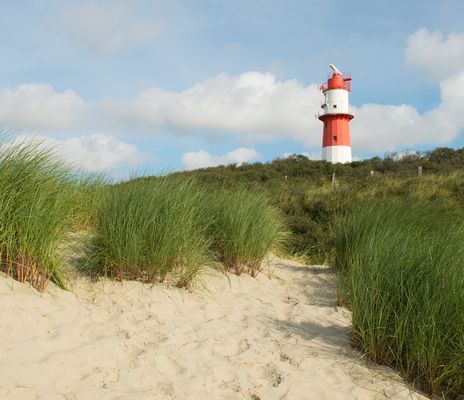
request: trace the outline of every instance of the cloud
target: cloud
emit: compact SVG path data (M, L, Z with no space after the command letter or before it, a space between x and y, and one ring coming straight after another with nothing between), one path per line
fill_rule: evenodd
M389 105L367 104L355 109L356 116L352 123L352 138L353 146L361 151L391 151L406 147L412 147L418 145L444 145L456 138L464 127L464 115L462 111L462 105L464 101L464 71L440 82L441 102L438 107L421 114L411 105Z
M464 70L464 32L452 32L445 36L442 32L432 32L425 28L421 28L408 38L405 53L406 61L412 66L416 67L425 72L430 78L441 80Z
M447 35L422 28L414 33L408 38L405 53L406 60L411 65L424 72L431 78L440 80L440 104L435 108L420 114L416 108L410 105L391 105L365 104L355 109L356 117L352 123L353 133L352 137L353 145L363 151L392 151L407 147L411 147L419 145L444 145L455 139L460 133L464 127L464 114L461 109L464 102L464 32L454 32Z
M67 90L63 92L56 92L53 87L47 84L35 84L23 84L14 89L0 90L0 122L6 125L14 128L59 130L68 128L76 124L83 115L85 108L85 103L73 90Z
M74 91L57 92L48 84L22 85L14 89L0 91L0 121L11 127L46 130L62 130L76 128L104 127L105 130L122 134L130 129L134 134L155 135L159 134L190 135L198 138L231 136L243 146L252 147L257 143L290 140L301 144L301 151L318 149L321 143L322 123L314 117L324 99L316 84L304 85L295 80L279 80L273 73L251 71L235 76L219 74L182 90L174 91L156 87L147 88L126 103L109 100L85 103ZM464 127L464 114L461 109L464 102L464 33L443 34L422 29L410 35L405 52L408 61L427 73L440 77L440 102L438 106L425 112L420 112L412 105L377 104L369 103L353 108L355 117L351 124L353 150L358 154L373 152L381 153L426 145L445 145L455 140ZM83 16L75 17L89 24L90 36L98 39L97 43L105 43L121 25L135 27L139 21L120 15L120 7L97 27ZM188 167L198 160L200 166L231 162L241 162L220 159L205 152L184 154ZM102 7L84 3L96 17Z
M308 158L308 159L313 160L322 160L322 151L318 150L320 151L304 152L300 153Z
M187 170L190 170L215 166L222 165L235 164L240 165L244 163L256 161L260 158L259 152L252 148L238 148L224 155L216 156L202 150L195 152L190 152L184 153L181 160L183 168Z
M81 42L90 50L97 53L114 53L119 51L148 43L159 37L161 30L160 24L156 21L139 16L134 13L133 7L129 7L123 3L114 1L97 3L88 1L84 2L76 2L76 4L62 11L62 19L65 25L59 27L70 33L70 38Z
M248 146L257 143L285 140L291 140L302 144L302 150L320 148L322 125L313 115L319 108L324 96L317 89L317 84L305 86L293 80L280 81L271 73L248 72L235 77L221 74L180 92L168 91L157 88L146 89L132 101L125 104L118 104L113 101L105 101L98 103L86 103L73 91L56 92L49 84L22 85L14 89L0 91L0 122L14 128L48 131L103 126L120 133L129 130L149 135L164 132L180 135L190 135L199 137L229 135ZM455 139L464 127L464 114L461 109L464 102L464 70L440 81L440 105L422 114L412 105L384 105L369 103L353 108L355 117L351 124L353 149L358 153L392 151L422 145L445 145ZM218 162L211 158L208 163L214 165Z
M114 171L122 167L128 167L135 168L152 160L150 156L138 150L136 146L122 141L112 136L103 134L95 134L88 136L73 137L65 139L57 139L49 137L34 135L20 135L16 139L19 143L26 142L38 142L42 147L52 149L66 162L89 172L93 172Z
M89 136L84 136L71 138L60 141L56 141L58 151L62 153L66 160L76 164L87 171L96 172L113 170L123 166L135 168L151 160L150 156L139 151L135 145L124 142L110 135L98 134L94 134Z
M304 86L293 80L279 81L273 74L253 71L236 76L221 74L206 80L180 92L169 91L158 88L149 88L140 93L132 104L116 106L112 104L107 105L107 111L118 114L118 118L129 126L137 125L148 131L157 131L161 128L168 128L179 133L196 132L219 132L236 134L249 141L268 141L284 137L296 139L310 145L320 142L319 134L315 135L316 128L320 128L320 122L314 118L314 114L320 107L321 94L317 91L317 85Z
M116 106L110 103L106 105L106 111L114 118L131 127L138 126L140 130L149 133L168 130L178 134L203 135L232 135L246 143L253 143L282 140L295 140L307 148L318 148L321 142L322 124L313 115L320 107L323 97L316 84L305 86L293 80L279 81L272 73L248 72L235 77L224 74L218 75L183 91L176 92L155 88L146 89L130 104ZM357 153L393 151L407 146L428 145L442 145L454 140L464 126L464 117L460 108L463 102L458 99L464 96L464 74L460 73L441 81L441 104L436 108L422 114L412 105L385 105L368 103L354 108L355 118L352 123L352 141Z

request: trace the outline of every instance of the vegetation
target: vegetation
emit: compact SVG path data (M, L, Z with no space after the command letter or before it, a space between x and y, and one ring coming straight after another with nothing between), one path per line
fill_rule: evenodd
M45 150L40 143L32 144L4 141L0 148L0 269L22 282L29 282L40 291L44 290L50 279L64 288L66 272L62 257L71 241L71 233L83 232L84 236L91 235L92 250L85 265L86 271L98 275L108 275L121 279L139 279L147 282L162 281L168 277L179 286L189 286L202 269L221 261L238 273L247 270L253 277L259 272L264 258L270 250L281 248L286 236L284 222L276 208L270 205L264 195L250 192L244 188L231 189L217 188L213 196L210 189L195 183L191 180L172 177L131 181L118 185L107 185L101 177L91 177L80 175L61 162L52 150Z
M208 196L204 203L211 207L213 247L222 262L239 276L245 270L249 271L250 275L254 277L260 272L264 258L271 250L278 251L282 249L288 237L284 221L279 211L270 205L267 196L256 191L244 189L242 186L233 189L216 191L213 195Z
M218 189L212 194L203 190L191 181L167 177L150 181L138 180L109 188L102 202L96 220L94 245L94 254L89 264L93 273L110 275L122 279L140 279L148 282L163 281L168 275L179 286L188 286L204 267L213 265L216 260L215 255L228 266L233 268L238 274L247 268L253 277L259 272L262 261L270 249L279 246L284 238L284 225L276 210L267 204L265 198L241 189L230 191Z
M377 157L348 164L332 164L321 161L312 161L303 156L293 156L283 159L278 159L266 164L258 163L239 166L230 165L173 174L180 177L194 179L207 188L224 187L234 188L238 185L265 194L274 206L279 208L291 233L289 252L307 257L309 262L323 263L333 261L333 234L332 227L337 215L348 212L355 203L364 199L371 200L382 196L400 198L411 196L417 199L442 201L448 207L461 211L464 210L464 149L455 150L444 148L439 148L427 153L410 154L401 158L394 154L389 154L383 160ZM417 177L417 166L422 166L424 175L420 181ZM334 173L336 178L335 185L331 181ZM150 177L141 179L149 181L157 178ZM374 177L370 176L370 171L374 171Z
M210 264L212 260L209 251L211 241L206 234L206 224L198 218L201 202L201 193L188 181L171 180L164 178L148 184L144 180L108 188L101 204L96 220L93 245L94 253L90 261L90 265L94 273L111 275L120 279L139 279L149 282L162 281L169 275L179 287L186 285L196 276L203 266Z
M79 232L84 233L92 230L95 225L97 216L100 208L100 205L106 192L105 186L109 185L108 179L103 176L95 175L84 175L79 177L78 183L78 190L76 190L73 197L72 216L72 224L71 231L77 233Z
M430 152L399 157L395 154L339 166L295 156L265 164L220 167L174 174L164 177L139 178L117 185L109 185L100 178L79 176L39 145L4 142L0 146L0 270L23 282L29 282L42 291L50 279L64 287L65 272L61 258L71 232L86 231L93 244L86 265L90 273L123 279L136 279L148 282L168 280L179 286L190 286L203 268L221 263L238 274L245 271L256 277L268 252L285 250L306 257L311 261L336 263L339 271L339 285L343 299L353 312L353 342L375 361L392 365L428 392L456 398L464 396L464 225L464 151L440 148ZM424 177L417 178L417 166L423 166Z
M4 141L0 146L0 269L22 282L29 282L39 290L43 290L50 278L60 286L64 286L64 273L58 247L64 242L72 221L73 211L73 198L78 189L76 177L48 151L42 150L39 144L33 145Z
M384 199L375 203L357 206L349 214L338 221L335 231L335 248L337 264L341 272L341 279L345 299L352 311L354 341L373 361L394 366L412 381L419 385L427 392L433 394L443 393L456 398L464 395L464 226L456 214L433 203L426 203Z

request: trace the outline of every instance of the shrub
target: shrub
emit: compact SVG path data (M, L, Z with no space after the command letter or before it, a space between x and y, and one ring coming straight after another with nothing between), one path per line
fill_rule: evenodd
M344 295L352 311L354 342L375 361L394 366L410 379L431 394L442 393L451 397L464 396L464 225L456 215L432 203L425 204L403 200L384 199L371 204L357 207L337 223L335 231L335 246L337 258L337 265L341 272Z

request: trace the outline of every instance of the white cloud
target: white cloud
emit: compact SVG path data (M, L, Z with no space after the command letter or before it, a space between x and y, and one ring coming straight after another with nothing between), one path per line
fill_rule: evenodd
M322 151L320 150L319 151L305 152L300 153L308 158L308 159L313 160L322 160Z
M356 109L356 116L352 123L352 137L353 147L360 151L391 151L406 147L412 147L420 144L443 145L455 139L464 127L464 115L461 110L464 103L464 71L441 82L441 102L438 107L421 114L413 107L409 105L388 105L366 104Z
M114 118L122 120L129 126L138 126L143 131L150 133L165 130L186 134L231 134L248 143L290 139L299 142L306 148L318 148L321 142L322 124L313 116L320 106L323 96L314 85L304 86L293 80L280 81L271 73L249 72L235 77L224 74L211 78L184 91L176 92L153 88L143 91L132 104L118 107L110 103L106 110ZM441 104L436 108L422 114L412 105L393 105L365 104L360 107L353 107L356 116L351 124L353 146L358 153L372 151L383 153L401 148L427 144L436 145L446 144L455 138L464 126L464 116L461 110L463 102L458 99L464 96L464 73L441 81Z
M77 137L57 141L57 148L63 155L66 159L75 164L88 171L95 172L118 169L118 167L125 166L135 168L151 160L151 157L139 151L135 145L124 142L110 135L98 134L92 134L94 135Z
M250 141L267 141L284 137L296 139L310 145L320 142L319 134L315 135L316 128L320 128L320 122L314 118L314 113L319 109L321 96L317 89L317 85L304 86L293 80L278 81L273 74L251 71L235 77L224 74L220 74L181 92L168 91L158 88L145 89L131 105L116 106L112 104L107 105L107 110L114 116L115 112L128 125L138 124L148 131L157 130L162 127L172 129L178 132L225 132L239 135Z
M112 136L103 134L95 134L88 136L73 137L65 139L57 139L49 137L34 135L19 135L16 140L20 143L23 142L37 142L45 148L49 148L54 150L58 156L68 163L89 172L93 172L114 171L121 167L128 167L135 168L151 160L150 156L138 150L136 146L122 141Z
M190 170L215 166L222 165L235 164L240 165L248 162L257 161L260 157L259 153L254 148L238 148L224 155L216 156L202 150L195 152L188 152L183 154L181 161L184 169Z
M36 129L49 129L53 130L66 129L76 124L83 115L85 107L84 101L72 90L67 90L63 92L56 92L53 87L47 84L23 84L14 89L0 90L0 122L7 125L15 128Z
M184 91L176 92L154 88L143 91L134 101L124 105L119 105L112 102L103 102L98 105L86 103L73 91L57 92L50 86L45 84L22 85L12 90L0 90L0 123L16 128L46 131L89 127L88 116L95 116L91 123L95 127L106 122L101 120L102 110L107 124L113 129L128 129L149 134L166 131L175 134L203 136L208 135L231 135L247 144L280 140L293 140L302 144L304 150L320 148L322 125L314 116L323 98L316 85L304 86L293 80L280 81L270 73L249 72L235 77L222 74L207 80ZM464 127L464 114L461 109L464 102L464 71L440 81L441 101L437 107L422 114L412 105L395 105L365 104L360 107L354 107L355 117L351 124L353 149L358 153L394 151L405 147L410 148L419 145L444 145L455 139ZM209 164L216 165L218 160L210 159Z
M393 151L401 148L419 145L445 145L457 137L464 127L464 115L463 111L464 97L464 32L456 32L450 33L446 36L439 32L432 32L423 28L414 33L408 38L405 56L408 63L434 79L440 79L440 104L435 108L423 113L419 113L416 108L410 105L391 105L365 104L356 109L356 117L352 123L353 134L352 136L353 146L363 151Z
M125 132L129 131L150 135L164 133L202 137L230 135L249 147L256 143L283 140L292 140L301 144L303 150L320 148L323 125L313 115L319 110L323 96L316 84L304 85L294 80L280 80L272 73L250 71L237 76L220 74L180 91L171 91L156 87L145 89L131 101L124 103L108 100L97 103L85 103L74 91L56 92L51 86L44 84L22 85L14 89L0 91L0 123L17 128L47 130L89 127L87 118L92 117L92 127L104 125L106 130ZM464 127L464 115L462 111L464 102L464 33L454 33L447 35L422 29L409 37L406 52L407 59L420 69L440 77L440 102L438 106L422 114L412 104L386 105L368 103L354 108L355 117L351 124L353 149L356 153L393 151L423 145L445 145L455 139ZM134 28L139 23L120 14L120 7L103 19L102 26L94 26L92 18L99 17L103 9L85 4L92 16L87 19L85 11L78 19L89 29L89 37L98 38L96 42L111 48L111 38L121 25ZM242 161L238 158L231 161L202 152L184 154L186 167L211 165Z
M148 43L160 36L161 28L158 22L135 15L132 8L119 2L102 2L98 3L86 1L87 2L77 2L71 7L62 11L62 17L64 25L60 27L69 32L72 39L80 41L89 49L98 53L113 53L128 48Z
M406 61L411 65L417 67L421 70L425 71L430 77L437 79L443 79L460 72L464 70L464 32L451 32L446 36L440 32L432 32L427 29L423 28L417 31L408 38L405 53Z

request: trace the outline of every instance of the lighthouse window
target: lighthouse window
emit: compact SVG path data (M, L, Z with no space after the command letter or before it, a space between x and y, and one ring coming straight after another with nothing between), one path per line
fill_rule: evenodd
M337 105L333 105L333 108L337 108Z
M326 121L324 123L324 127L328 127L326 126L328 125Z
M337 136L333 136L333 142L337 142Z

